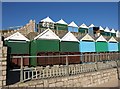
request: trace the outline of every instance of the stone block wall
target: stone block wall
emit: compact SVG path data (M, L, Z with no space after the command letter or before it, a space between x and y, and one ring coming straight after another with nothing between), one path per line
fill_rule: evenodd
M7 85L6 84L6 76L7 62L7 47L4 47L3 44L3 40L2 42L0 38L0 87Z
M28 34L31 32L34 32L35 30L35 20L30 20L29 23L28 23L24 26L16 30L4 30L2 31L2 35L5 37L7 37L17 32L19 32L26 36Z
M23 83L20 83L9 86L7 87L93 87L97 85L106 83L112 80L117 79L117 72L116 68L112 68L114 69L102 70L101 70L97 72L93 72L80 74L71 76L60 77L48 79L45 79L35 80Z

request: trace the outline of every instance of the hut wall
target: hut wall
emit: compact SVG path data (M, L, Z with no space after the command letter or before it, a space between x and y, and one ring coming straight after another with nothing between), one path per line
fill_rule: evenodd
M5 45L9 47L9 51L8 49L9 54L29 54L29 42L11 42L5 41Z
M88 33L88 29L86 28L80 28L77 30L81 33Z
M59 50L59 40L36 40L37 53L38 52L58 52Z
M118 44L118 49L120 53L120 41Z
M77 42L71 42L67 41L69 42L63 41L61 41L60 44L60 51L63 52L79 52L79 43Z
M55 27L56 30L68 30L68 26L63 24L56 24Z
M111 51L109 52L114 51L118 51L118 43L108 43L108 51Z
M80 52L95 52L95 42L90 42L84 41L80 41L80 42L79 46Z
M70 27L69 25L68 30L68 31L73 32L78 32L78 28L76 27Z
M94 34L93 28L89 28L88 31L89 34L93 36Z
M108 46L107 42L95 42L96 53L97 52L107 52L108 50Z

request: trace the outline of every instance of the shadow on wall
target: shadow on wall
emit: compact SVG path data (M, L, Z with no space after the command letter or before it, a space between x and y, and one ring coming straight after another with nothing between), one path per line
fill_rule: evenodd
M6 85L10 85L16 83L20 81L20 71L10 71L11 69L10 56L9 51L10 53L10 48L8 46L7 55L7 70L6 81Z

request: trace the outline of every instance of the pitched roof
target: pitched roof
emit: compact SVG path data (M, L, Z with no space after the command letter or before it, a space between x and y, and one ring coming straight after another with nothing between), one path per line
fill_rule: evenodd
M117 30L116 33L119 33L119 30Z
M67 34L65 34L61 40L62 41L70 41L79 42L77 38L69 31Z
M94 23L93 25L92 23L90 26L89 24L89 29L91 27L95 27Z
M81 41L85 40L88 41L96 41L92 38L93 37L88 34L84 35L83 37L77 38Z
M102 26L99 26L99 30L105 31L104 30Z
M43 19L42 18L41 22L47 22L56 23L49 17L47 17Z
M106 32L110 32L110 30L107 26L104 31Z
M67 23L62 19L58 21L55 23L63 24L67 25Z
M96 38L96 42L99 41L103 41L107 42L107 41L101 34L100 36Z
M15 33L10 36L4 39L7 40L12 40L25 41L30 41L30 40L20 33L18 32Z
M74 27L78 27L73 20L68 26Z
M107 41L110 42L119 42L113 37L112 37Z
M113 29L109 32L113 33L116 33L114 29Z
M60 40L60 39L52 30L48 29L47 29L40 34L34 38L34 40L41 39L53 39Z
M88 28L86 24L85 26L84 22L83 24L78 27L82 28Z

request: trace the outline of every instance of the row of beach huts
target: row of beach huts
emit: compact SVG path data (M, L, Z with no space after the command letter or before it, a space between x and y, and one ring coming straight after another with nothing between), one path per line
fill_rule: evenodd
M79 37L74 36L71 31L69 31L61 36L56 35L52 30L48 28L41 33L36 36L33 40L29 40L28 38L21 34L22 33L17 32L8 37L4 39L4 46L5 44L8 48L8 54L11 56L34 56L57 55L70 55L70 54L74 55L78 55L82 53L105 53L116 52L120 52L120 41L116 40L117 39L113 36L106 38L102 35L101 35L97 37L96 38L92 36L92 35L88 33L82 36L77 36ZM37 57L33 58L24 58L24 65L36 66L44 62L45 58L39 58L39 61ZM16 58L15 60L14 58L10 60L12 63L12 65L16 65L20 64L20 60ZM57 58L53 60L56 60L57 62L58 58ZM75 57L71 59L74 60L75 60ZM40 61L41 60L43 61Z
M85 34L87 33L93 36L100 36L101 35L106 36L110 36L119 37L120 33L119 30L116 30L112 28L111 30L109 27L105 27L105 28L101 26L97 26L93 24L92 24L88 26L85 24L84 23L79 26L73 21L70 23L69 24L67 23L62 19L60 19L60 20L56 22L51 19L50 17L47 17L43 19L37 24L36 28L36 32L40 32L41 29L47 29L48 28L53 29L59 31L60 30L64 31L77 32L82 34L86 33Z

